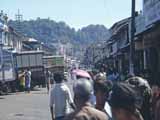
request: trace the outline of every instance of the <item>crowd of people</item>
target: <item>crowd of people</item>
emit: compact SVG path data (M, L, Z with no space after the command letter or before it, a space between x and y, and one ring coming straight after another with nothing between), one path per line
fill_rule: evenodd
M118 79L113 82L113 76L107 76L102 68L99 73L95 75L92 75L92 79L93 80L81 77L74 81L73 88L73 94L67 85L63 81L63 75L59 73L54 74L54 79L56 83L50 92L50 108L52 120L160 120L160 88L156 85L150 85L144 78L135 76L128 76L126 80L120 81L117 73L113 73L115 74L114 78ZM72 99L72 93L74 96Z

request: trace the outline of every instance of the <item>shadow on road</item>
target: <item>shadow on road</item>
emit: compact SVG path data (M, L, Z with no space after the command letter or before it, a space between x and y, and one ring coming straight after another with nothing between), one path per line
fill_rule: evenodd
M47 94L47 92L37 92L35 93L31 93L34 94Z
M16 114L13 116L24 116L24 114L18 113L20 114Z
M4 97L0 97L0 101L2 99L6 99Z

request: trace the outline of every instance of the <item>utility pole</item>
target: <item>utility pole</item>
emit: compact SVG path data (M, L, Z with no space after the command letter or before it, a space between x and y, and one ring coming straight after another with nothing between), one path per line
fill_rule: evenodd
M20 34L21 33L23 32L21 27L21 23L23 19L23 15L21 13L20 15L20 10L18 8L18 12L15 16L15 17L17 24L17 30Z
M131 30L130 45L130 60L129 73L134 75L134 59L135 47L134 42L135 28L135 0L132 0L132 6L131 11L132 9L131 16Z

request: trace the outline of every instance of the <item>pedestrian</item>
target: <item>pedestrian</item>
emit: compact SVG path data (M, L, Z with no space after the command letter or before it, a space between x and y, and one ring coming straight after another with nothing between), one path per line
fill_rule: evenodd
M66 116L64 120L108 120L107 115L104 113L96 109L91 105L90 100L90 96L91 96L93 91L93 87L92 83L88 80L84 78L82 79L77 80L73 87L74 95L74 101L76 106L76 110L72 113Z
M160 87L156 84L157 85L153 85L152 88L152 114L154 118L154 120L159 120L160 116Z
M100 73L104 76L106 77L105 67L102 65L100 69Z
M27 92L30 93L31 85L31 71L28 69L25 73L25 87Z
M107 75L107 80L109 80L113 82L115 82L115 77L114 73L112 69L109 69Z
M51 77L51 73L47 68L46 73L46 83L47 89L47 93L49 93L50 87Z
M114 81L116 82L120 81L120 76L117 69L115 67L113 70Z
M127 80L125 81L128 83L134 86L138 89L139 89L140 93L143 98L143 101L142 106L140 110L141 113L144 119L145 120L152 120L151 113L151 105L152 91L150 86L147 80L144 79L140 77L132 77Z
M108 100L112 110L112 115L114 120L143 120L143 118L139 110L141 107L143 100L143 98L140 93L138 89L131 85L127 83L115 83L113 87Z
M20 75L19 74L20 84L20 91L24 91L25 87L25 73L23 69Z
M94 82L94 93L96 97L96 103L95 108L106 113L111 120L112 116L111 111L109 104L107 107L108 102L106 102L107 99L109 95L110 90L111 92L112 86L112 82L110 81L98 80ZM105 110L105 106L107 106L106 108Z
M62 120L65 116L71 112L71 108L74 109L75 109L75 107L73 103L73 101L70 90L66 84L64 82L63 84L63 79L62 74L58 73L55 73L54 75L54 79L56 83L53 87L51 91L50 92L50 109L52 120Z
M156 104L155 111L155 117L154 115L155 120L159 120L160 118L160 99L159 99Z

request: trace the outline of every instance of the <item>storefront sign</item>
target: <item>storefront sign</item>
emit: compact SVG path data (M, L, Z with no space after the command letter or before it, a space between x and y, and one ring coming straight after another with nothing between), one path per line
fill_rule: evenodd
M145 17L145 24L146 26L150 25L159 20L160 20L160 0L144 0L143 5L143 9Z

